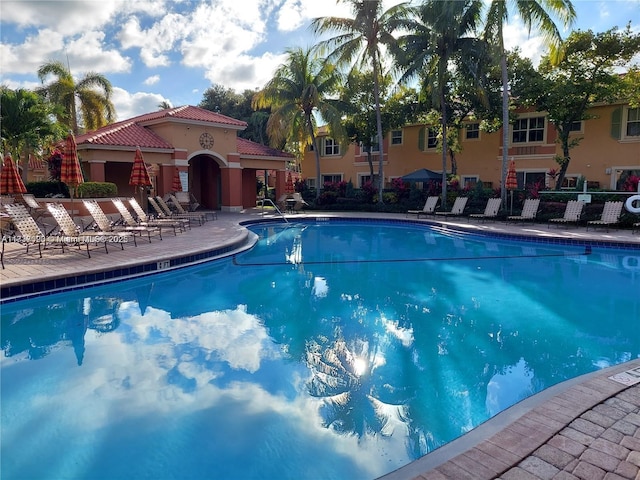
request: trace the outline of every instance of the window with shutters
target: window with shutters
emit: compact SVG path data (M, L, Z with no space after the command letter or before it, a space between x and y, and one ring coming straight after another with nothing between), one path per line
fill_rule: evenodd
M332 138L327 137L323 139L323 156L335 156L340 155L340 145Z
M436 149L438 145L438 133L436 129L434 128L427 128L426 131L427 139L426 144L427 150L434 149Z
M640 107L635 108L626 108L625 111L626 115L624 132L626 137L640 138Z

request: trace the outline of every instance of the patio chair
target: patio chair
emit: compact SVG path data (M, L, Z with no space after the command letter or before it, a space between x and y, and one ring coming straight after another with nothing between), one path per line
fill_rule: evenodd
M490 198L487 202L484 213L470 214L469 217L469 222L472 218L475 219L482 220L495 219L497 216L500 209L501 203L501 198Z
M181 191L177 191L174 195L178 201L183 207L183 209L185 205L189 211L196 211L200 205L195 197L189 192Z
M458 216L462 215L468 201L468 197L457 197L451 210L449 211L443 211L435 212L436 215L444 216L445 218L449 216Z
M39 217L43 215L47 212L47 208L38 203L38 202L33 194L25 193L21 195L23 203L27 208L29 212L33 217L37 221Z
M183 232L186 231L186 228L190 228L190 223L188 219L184 220L179 219L155 218L149 215L145 212L134 197L132 197L127 200L137 216L137 221L143 224L150 225L165 226L173 228L175 236L177 233L177 229L179 229Z
M295 205L294 203L293 210L295 211L299 211L307 207L308 207L308 203L303 199L301 193L297 192L292 194L292 199L295 200Z
M102 245L108 255L107 239L102 232L80 232L80 226L75 223L63 205L58 203L47 203L46 207L51 216L55 221L59 229L53 238L63 239L67 245L72 245L76 246L80 249L83 244L86 248L86 252L89 258L91 257L89 246L93 244L96 248Z
M138 223L124 205L121 199L113 198L112 202L120 214L124 223L128 227L135 227L139 230L141 236L143 231L146 231L148 238L150 244L151 242L151 233L157 233L161 241L162 239L162 234L161 229L157 226L153 226L146 224Z
M600 220L587 221L587 231L590 225L595 228L604 228L608 231L611 226L619 224L622 211L623 203L622 201L606 201L604 205Z
M524 203L523 208L520 215L513 215L507 216L507 221L523 222L530 221L535 221L538 211L540 203L540 199L526 199Z
M585 204L581 201L573 200L567 201L567 203L563 217L557 218L553 218L549 219L548 229L552 223L557 224L577 224L579 221Z
M149 201L153 208L159 207L159 213L162 212L165 217L172 218L183 218L188 219L191 221L197 221L198 225L202 225L205 221L204 216L196 212L181 213L173 212L169 206L162 197L156 196L155 198L149 197Z
M419 219L421 215L427 216L430 215L434 215L435 209L437 205L439 200L439 196L429 196L426 200L422 210L408 210L406 215L407 217L412 214L415 214Z
M179 215L188 215L186 214L195 215L200 215L202 219L202 223L206 222L207 215L202 212L187 212L183 207L179 201L175 196L176 195L169 194L169 198L171 202L175 207L176 211ZM217 215L213 215L213 219L217 219Z
M17 243L26 246L26 250L25 254L29 254L29 247L36 244L38 247L39 258L42 258L42 250L50 244L54 244L63 250L65 243L57 237L49 237L44 233L23 204L5 204L3 206L5 211L10 218L14 229L15 229L13 234L3 232L2 237L2 249L0 255L0 263L3 269L5 268L4 264L5 248L5 243Z
M137 248L136 234L140 235L145 231L144 227L138 227L116 226L106 215L96 200L84 200L83 202L93 220L92 226L95 226L97 229L105 234L111 234L115 242L116 239L123 249L123 244L130 238L132 238Z

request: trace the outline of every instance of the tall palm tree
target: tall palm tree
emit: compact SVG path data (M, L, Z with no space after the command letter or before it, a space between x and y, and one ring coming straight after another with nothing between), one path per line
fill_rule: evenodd
M475 74L482 49L480 40L473 35L481 19L482 0L464 0L448 2L436 0L427 0L418 9L418 17L411 27L411 32L399 39L401 47L399 59L404 71L402 80L407 80L419 75L423 82L423 91L431 95L431 104L440 110L440 118L442 133L442 206L446 209L447 128L448 118L447 106L450 80L454 72L450 66L453 59L458 66L458 71L470 75Z
M276 71L273 77L262 90L255 94L252 104L254 109L271 108L271 114L267 123L267 132L273 145L280 145L284 142L292 149L296 150L301 159L307 149L312 146L315 153L317 174L316 199L320 196L321 182L320 154L316 139L316 115L320 116L328 125L329 134L338 141L343 140L344 136L341 120L341 114L336 106L337 102L328 97L336 93L341 79L334 66L315 56L313 50L297 48L287 50L287 60Z
M384 182L383 161L384 157L382 124L380 108L380 77L382 70L382 62L381 47L386 46L392 49L396 46L396 38L392 35L400 29L408 25L408 19L412 11L408 2L397 5L383 12L381 0L341 0L350 4L354 18L324 17L315 19L312 23L312 27L316 34L337 33L335 37L319 42L318 48L330 50L327 60L335 61L337 65L352 64L355 59L357 68L363 70L370 66L373 72L374 82L374 95L376 107L376 124L379 148L379 202L382 203Z
M486 16L485 31L485 38L492 39L497 42L500 53L503 95L502 102L503 146L501 177L501 198L504 206L507 197L506 188L504 188L507 171L509 136L509 96L507 56L504 46L504 24L509 20L509 2L529 31L533 28L537 28L542 35L544 43L550 50L550 57L557 63L562 57L562 37L551 15L558 17L565 27L569 27L577 16L571 0L510 0L491 0Z
M80 129L79 124L81 119L83 128L87 130L93 130L113 122L115 117L115 108L111 101L112 89L111 83L103 75L92 72L86 73L83 78L76 82L68 69L62 62L55 61L42 65L38 70L38 76L43 84L49 75L56 76L55 80L38 90L43 95L52 103L63 107L58 117L58 121L65 124L77 135ZM80 120L78 116L78 107L80 111Z

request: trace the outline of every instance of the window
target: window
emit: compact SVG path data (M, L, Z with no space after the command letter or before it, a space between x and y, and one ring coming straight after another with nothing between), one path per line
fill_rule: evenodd
M370 151L373 153L375 152L379 152L379 145L377 141L373 141L371 147L367 146L365 146L361 141L360 148L361 146L361 151L362 153L366 153Z
M575 121L570 125L569 130L571 132L582 132L583 128L582 125L582 121Z
M546 184L546 171L519 171L516 176L517 176L518 189L530 187L538 183L539 184L544 187Z
M391 145L399 145L403 143L403 139L402 130L392 130L391 133Z
M636 108L629 108L627 111L627 118L625 130L625 135L628 137L640 137L640 107Z
M426 129L427 133L427 149L435 149L438 145L438 133L436 129L432 128L428 128Z
M323 184L328 183L338 183L342 181L342 174L329 174L325 175L322 175L322 178Z
M372 182L372 178L371 175L359 175L359 183L358 187L361 188L368 182Z
M545 117L530 117L526 118L521 118L516 120L513 127L512 142L515 143L542 142L544 139L545 121Z
M561 189L575 189L577 184L578 177L574 175L568 175L564 177L563 182L561 186Z
M311 189L315 189L316 187L316 178L307 178L306 181L307 186Z
M461 186L465 188L468 188L466 187L472 188L476 185L478 181L478 177L476 176L462 176L461 180L462 180Z
M331 138L324 138L324 156L332 156L339 155L340 153L340 147L338 143L334 140Z
M473 139L479 139L480 133L479 127L479 123L468 123L470 124L466 124L465 131L466 129L466 134L465 138L468 140Z

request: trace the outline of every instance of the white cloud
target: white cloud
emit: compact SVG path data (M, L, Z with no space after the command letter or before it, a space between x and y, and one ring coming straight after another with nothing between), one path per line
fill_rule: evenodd
M131 18L125 24L122 30L117 36L121 43L123 48L127 49L136 47L140 48L140 55L143 63L149 67L167 66L171 64L168 52L171 52L188 31L189 22L183 16L176 14L169 14L146 30L141 27L138 18Z
M4 43L0 44L0 56L2 63L2 70L4 77L8 74L34 74L40 66L53 56L53 54L62 50L64 44L62 35L52 30L44 29L34 35L27 36L21 44L14 44Z
M112 99L117 115L117 120L123 120L145 113L152 112L158 110L158 106L161 102L165 101L169 102L169 100L160 94L155 93L141 92L132 93L118 87L113 87Z
M144 80L143 84L144 83L146 85L153 85L159 82L160 78L160 76L158 75L153 75Z

